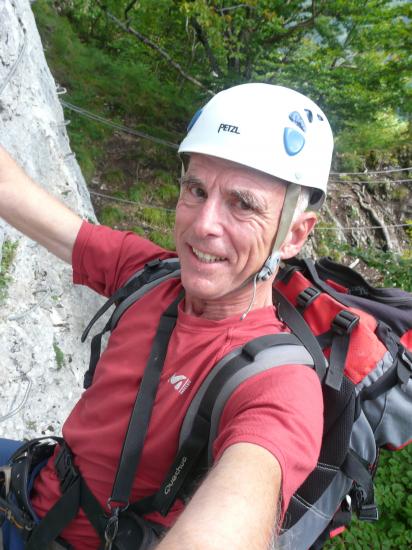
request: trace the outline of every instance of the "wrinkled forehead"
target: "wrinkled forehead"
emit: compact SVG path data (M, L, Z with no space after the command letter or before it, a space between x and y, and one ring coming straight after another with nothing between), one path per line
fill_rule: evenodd
M189 177L195 177L202 182L219 178L223 184L230 185L237 185L249 187L252 190L267 189L268 191L285 192L288 183L270 175L257 170L232 161L198 153L193 153L187 159L185 166L185 174Z

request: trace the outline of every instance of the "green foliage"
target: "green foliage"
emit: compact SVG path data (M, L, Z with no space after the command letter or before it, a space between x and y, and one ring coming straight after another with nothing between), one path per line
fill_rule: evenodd
M121 92L112 95L112 107L120 111L147 107L141 118L147 120L147 115L158 121L157 113L165 114L158 99L168 97L176 106L166 114L183 130L182 122L187 121L187 97L191 98L190 105L202 103L208 96L206 89L217 91L230 85L252 80L269 82L290 86L309 95L324 107L336 131L343 132L336 145L340 153L351 151L356 158L370 148L379 149L408 138L403 123L410 110L410 78L411 60L408 50L408 30L412 9L408 0L361 2L354 0L316 3L316 10L312 2L271 0L250 0L240 3L234 0L224 2L197 0L142 0L134 3L129 0L106 0L104 4L96 0L63 2L66 13L84 41L103 50L108 56L95 64L97 70L91 74L91 80L102 80L101 90L122 88ZM203 87L197 87L184 78L159 50L163 51L187 73L202 83ZM141 39L121 28L110 18L111 14L140 33ZM117 69L113 71L108 60L115 56ZM120 68L126 65L130 71L128 75ZM146 41L151 41L154 46L149 48ZM154 97L158 101L154 109Z
M319 221L315 229L316 251L318 257L327 256L338 262L342 260L343 254L343 250L341 244L337 238L336 227L331 223L327 223L323 221Z
M136 184L129 188L128 192L128 196L129 200L139 203L140 202L147 202L150 191L150 187L147 183L143 182L138 182L140 183Z
M146 206L142 210L141 218L151 225L161 226L165 228L172 228L174 224L174 212L170 212L160 208Z
M405 256L400 256L387 252L376 250L370 250L356 249L345 246L340 247L349 257L362 259L366 264L379 270L384 276L383 285L389 287L397 287L412 292L412 258Z
M412 498L411 494L412 480L412 445L399 452L382 451L379 466L375 480L376 492L376 500L380 514L379 522L371 524L354 520L348 530L341 536L328 543L324 548L329 550L358 549L406 550L412 547Z
M135 226L131 228L131 232L132 231L138 235L144 237L146 237L146 233L145 233L144 229L138 226Z
M164 203L168 204L172 202L176 202L179 195L179 187L174 183L165 183L157 188L155 193L157 198Z
M64 358L64 354L63 352L56 342L53 343L53 348L55 355L56 368L59 370L63 367L65 362Z
M149 235L150 240L162 247L168 250L175 250L175 245L172 233L168 232L169 233L164 233L157 230L152 230Z
M1 252L0 279L0 302L6 298L7 292L7 287L11 279L9 274L9 270L14 259L18 243L9 240L5 240L3 244Z
M408 219L409 220L406 220L407 225L408 225L405 231L408 237L410 246L412 249L412 220Z
M80 33L87 21L91 27L94 15L90 15L94 2L64 3L70 4L67 10L72 15L71 22L67 17L59 16L51 3L44 0L37 0L33 8L46 51L48 63L53 67L53 73L57 82L69 92L63 99L120 124L125 124L125 118L129 120L129 126L158 137L174 142L179 141L180 130L184 128L181 121L190 119L193 91L183 92L173 84L161 83L157 72L153 70L152 63L147 63L145 56L139 55L133 50L134 42L129 50L130 40L126 45L121 37L120 46L106 44L105 49L100 47L110 34L100 41L92 40L99 27L89 35ZM95 172L96 166L104 151L104 144L111 134L112 130L95 121L90 120L70 111L66 111L66 118L71 119L68 128L72 148L75 152L85 178L90 181ZM79 18L75 16L71 6L79 7Z
M121 222L124 216L123 212L119 208L112 206L106 206L101 210L100 217L100 222L105 225L112 227L116 226L120 222Z
M124 176L123 171L119 168L115 168L117 169L112 169L106 172L105 171L104 177L106 182L110 184L120 184L124 182Z

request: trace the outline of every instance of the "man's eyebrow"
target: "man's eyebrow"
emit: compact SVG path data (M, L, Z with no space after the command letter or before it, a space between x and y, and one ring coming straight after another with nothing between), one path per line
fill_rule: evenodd
M247 204L251 209L258 211L264 211L265 204L263 200L255 194L246 189L235 189L231 191L231 195L236 198L241 200Z
M193 175L187 174L186 174L180 178L180 185L181 185L196 184L203 185L203 183L201 179Z

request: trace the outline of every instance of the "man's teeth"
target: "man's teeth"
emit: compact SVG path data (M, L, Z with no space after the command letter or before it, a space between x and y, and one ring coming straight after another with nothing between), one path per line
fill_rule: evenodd
M204 253L199 250L192 247L193 252L199 260L208 263L216 262L217 261L224 261L225 259L226 258L219 257Z

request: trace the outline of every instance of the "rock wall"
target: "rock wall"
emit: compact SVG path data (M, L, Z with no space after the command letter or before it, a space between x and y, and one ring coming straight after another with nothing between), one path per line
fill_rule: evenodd
M82 377L88 361L88 344L81 345L79 339L82 329L101 302L91 291L71 285L71 268L0 220L0 246L3 253L2 270L0 279L0 436L18 438L59 434L62 424L82 390ZM85 218L95 219L88 192L77 162L71 150L65 127L64 115L56 90L56 84L47 66L39 36L28 0L0 0L0 142L24 168L31 177ZM6 261L12 255L12 262Z

